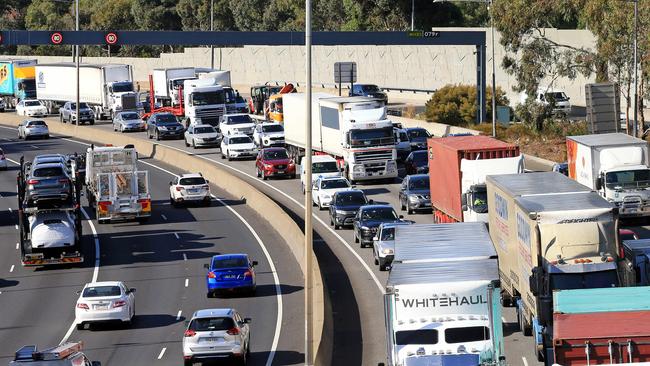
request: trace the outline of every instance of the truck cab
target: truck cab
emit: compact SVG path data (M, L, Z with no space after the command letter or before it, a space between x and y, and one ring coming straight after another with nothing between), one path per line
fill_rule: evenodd
M630 165L628 166L619 166L601 170L597 181L596 188L602 196L615 203L620 207L622 215L640 216L650 214L650 206L647 205L650 200L650 169L644 165Z
M184 95L183 100L185 112L185 116L190 119L190 124L198 125L201 124L209 124L216 128L218 127L220 118L225 114L226 108L226 97L224 89L221 85L217 84L215 79L210 78L185 80L183 90Z
M125 80L123 81L108 82L106 86L109 102L109 111L102 110L100 115L96 113L100 119L108 113L111 120L118 113L122 111L138 111L138 96L134 89L132 80Z

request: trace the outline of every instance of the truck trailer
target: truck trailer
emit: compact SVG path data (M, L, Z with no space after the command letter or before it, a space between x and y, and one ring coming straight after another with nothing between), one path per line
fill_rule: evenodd
M180 67L174 68L154 69L152 74L153 82L153 86L152 90L154 94L155 104L163 106L172 106L180 104L181 98L180 90L184 85L184 81L187 80L197 79L196 72L194 67Z
M137 111L138 95L134 92L132 70L131 65L121 64L81 64L79 68L79 99L81 103L86 103L92 108L97 119L111 118L117 113L123 111ZM61 106L70 101L76 101L77 92L76 83L77 76L75 63L40 64L36 65L36 73L37 77L36 88L37 98L43 102L48 110L48 114L55 114Z
M23 99L36 99L35 70L35 66L38 60L32 59L10 59L0 61L0 97L5 103L5 107L13 109Z
M597 191L600 195L618 206L620 218L633 217L645 217L650 216L650 172L648 156L648 145L646 141L621 133L610 133L567 137L567 151L569 170L569 177L590 188Z
M552 291L565 289L610 287L619 285L617 269L618 250L617 237L618 224L616 207L586 187L556 172L508 175L487 176L488 203L492 209L488 212L490 233L500 260L499 266L503 303L516 305L519 326L525 335L533 335L539 361L544 360L550 365L552 348Z
M487 136L458 136L456 137L432 138L428 139L428 163L429 167L431 200L435 222L470 222L474 221L487 222L487 195L485 181L485 176L493 174L514 174L523 172L523 156L520 155L518 146L506 143Z
M553 354L555 363L564 366L580 366L606 364L635 364L639 362L650 362L650 287L626 287L556 291L553 297L554 308L553 323Z
M406 225L395 227L395 260L387 281L384 299L388 364L392 366L417 365L505 365L501 313L499 298L498 262L495 250L485 225L478 223L460 223L454 224Z
M337 159L346 176L351 182L375 179L395 179L398 173L392 123L386 117L386 107L379 100L363 97L337 97L324 93L312 93L312 149L314 153L326 153ZM305 94L301 93L283 94L285 139L290 155L298 162L305 153L306 139L305 129L306 113Z

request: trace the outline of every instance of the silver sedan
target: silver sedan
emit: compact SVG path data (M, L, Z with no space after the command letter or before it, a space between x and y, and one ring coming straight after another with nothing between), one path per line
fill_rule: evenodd
M132 131L145 131L145 123L140 118L137 112L129 111L127 112L121 112L116 115L113 120L113 130L121 132Z

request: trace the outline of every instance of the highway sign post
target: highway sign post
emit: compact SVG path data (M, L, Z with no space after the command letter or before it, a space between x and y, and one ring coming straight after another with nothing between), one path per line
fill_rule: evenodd
M334 66L334 77L335 81L338 85L339 92L339 96L341 96L341 83L350 83L350 89L352 91L353 85L356 81L357 77L357 67L356 62L336 62Z

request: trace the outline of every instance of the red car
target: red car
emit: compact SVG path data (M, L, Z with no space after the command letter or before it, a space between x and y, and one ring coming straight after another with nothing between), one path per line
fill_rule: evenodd
M289 157L285 148L279 147L268 147L260 150L256 158L256 166L257 176L265 180L269 177L274 176L287 176L293 179L296 177L296 167L294 161Z

